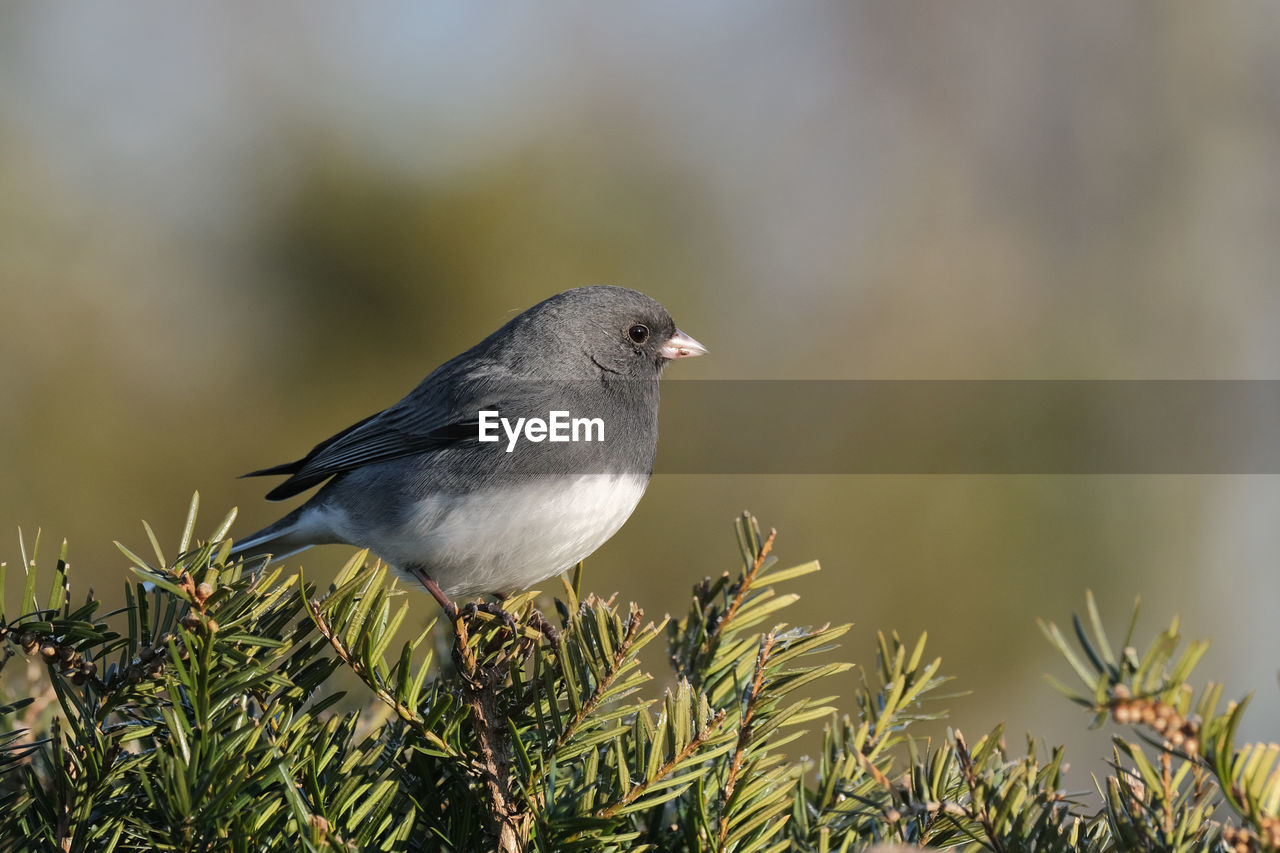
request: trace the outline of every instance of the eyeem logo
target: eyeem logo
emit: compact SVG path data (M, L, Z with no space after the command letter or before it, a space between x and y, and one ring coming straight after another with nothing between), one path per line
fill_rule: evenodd
M548 419L536 418L517 418L514 424L495 410L480 410L479 415L478 437L480 442L498 442L502 439L498 431L500 426L507 439L506 453L512 452L522 433L525 440L536 443L546 440L551 442L604 441L604 422L602 418L571 418L568 411L553 410L548 413Z

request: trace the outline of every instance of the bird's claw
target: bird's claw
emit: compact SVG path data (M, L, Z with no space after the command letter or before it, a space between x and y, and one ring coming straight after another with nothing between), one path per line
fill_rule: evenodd
M515 615L502 607L500 602L480 601L472 601L458 609L458 616L464 616L470 622L474 622L480 613L485 613L501 621L504 627L514 634L518 633L518 621ZM560 647L560 634L554 625L536 608L532 608L527 618L527 624L542 635L553 649L558 651Z
M463 607L462 611L470 621L474 621L479 613L483 612L500 620L508 630L515 632L517 624L515 616L503 608L498 603L485 601L471 601Z
M533 608L530 615L529 621L532 627L539 631L554 651L559 652L560 646L560 635L558 630L545 617L538 608Z

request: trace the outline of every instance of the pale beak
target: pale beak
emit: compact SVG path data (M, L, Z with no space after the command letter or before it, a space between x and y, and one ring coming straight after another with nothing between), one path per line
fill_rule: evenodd
M675 359L700 356L707 353L708 349L690 336L677 329L674 335L659 349L659 355L666 359Z

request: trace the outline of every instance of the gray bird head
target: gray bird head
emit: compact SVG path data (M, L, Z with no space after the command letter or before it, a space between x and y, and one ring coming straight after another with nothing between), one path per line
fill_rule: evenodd
M596 285L568 290L551 297L527 310L493 336L521 354L525 369L539 373L551 365L563 366L552 373L583 379L593 373L603 372L633 379L655 378L671 359L702 355L707 352L705 347L679 330L663 306L648 296L633 290L614 286Z

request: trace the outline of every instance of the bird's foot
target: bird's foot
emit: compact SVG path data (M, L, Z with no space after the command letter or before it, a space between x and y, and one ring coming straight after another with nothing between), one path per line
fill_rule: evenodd
M481 612L493 616L501 621L506 628L514 633L516 631L517 621L515 616L501 606L500 602L472 601L465 605L462 610L469 620L474 621Z
M502 601L507 597L495 592L496 601L473 601L459 608L426 572L411 566L410 571L424 586L439 603L449 623L465 633L465 629L459 618L465 616L467 622L474 622L481 612L497 618L513 635L523 633L517 629L518 621L514 614L502 607ZM560 647L560 633L537 608L531 608L527 621L528 625L540 634L557 653Z
M515 615L501 606L502 598L497 601L491 602L487 601L471 602L463 607L462 611L470 620L474 620L479 612L486 613L502 621L503 625L514 634L524 633L518 630L519 621ZM536 608L531 608L525 621L528 626L540 634L554 650L558 651L560 644L560 633L548 619Z
M548 619L536 608L532 608L529 620L531 626L541 633L553 650L558 653L560 649L560 633Z

